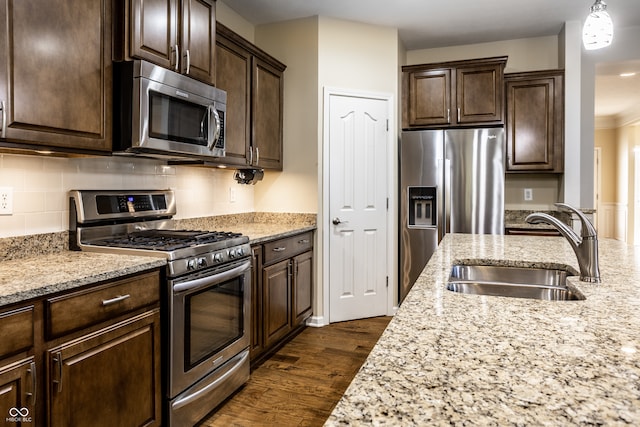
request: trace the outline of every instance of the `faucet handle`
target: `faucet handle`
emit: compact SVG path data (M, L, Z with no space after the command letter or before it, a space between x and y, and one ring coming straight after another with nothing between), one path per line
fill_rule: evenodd
M587 217L579 210L567 204L563 203L555 203L556 206L562 209L564 209L576 214L581 221L581 235L583 238L588 237L597 237L597 233L594 227Z

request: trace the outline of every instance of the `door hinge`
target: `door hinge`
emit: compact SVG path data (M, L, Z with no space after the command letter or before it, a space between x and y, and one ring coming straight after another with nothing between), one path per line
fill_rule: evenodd
M388 133L389 129L389 121L387 118L386 123L386 130Z
M388 212L389 209L389 199L387 196L386 201L386 208Z
M386 285L387 289L389 285L389 278L390 277L386 276Z

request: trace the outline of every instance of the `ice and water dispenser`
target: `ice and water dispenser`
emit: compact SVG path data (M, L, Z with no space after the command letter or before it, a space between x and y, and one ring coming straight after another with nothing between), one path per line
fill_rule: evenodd
M436 195L437 191L437 187L413 186L415 187L408 187L408 227L425 228L437 227L437 200Z

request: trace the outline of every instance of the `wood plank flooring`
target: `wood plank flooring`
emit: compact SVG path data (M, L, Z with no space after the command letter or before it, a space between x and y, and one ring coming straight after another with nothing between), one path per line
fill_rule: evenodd
M322 426L366 358L392 317L379 317L336 323L320 328L307 328L251 373L250 381L200 425L208 427L219 426Z

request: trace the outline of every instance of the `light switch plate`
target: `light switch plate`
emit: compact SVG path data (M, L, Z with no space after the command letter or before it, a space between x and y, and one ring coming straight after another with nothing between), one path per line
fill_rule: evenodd
M527 201L532 201L533 199L533 194L532 189L528 188L525 188L524 191L524 200Z

